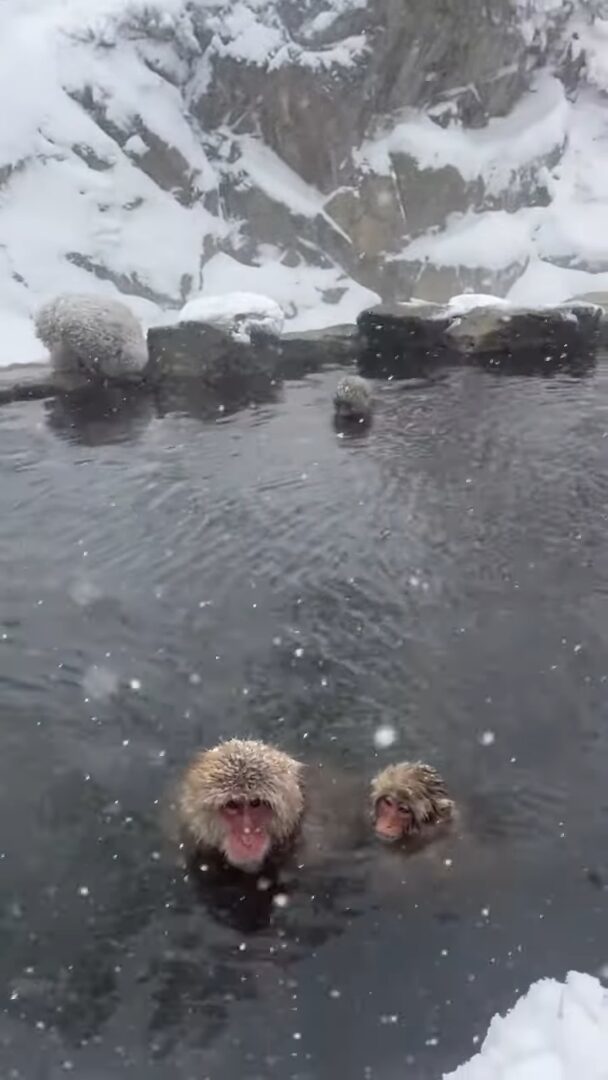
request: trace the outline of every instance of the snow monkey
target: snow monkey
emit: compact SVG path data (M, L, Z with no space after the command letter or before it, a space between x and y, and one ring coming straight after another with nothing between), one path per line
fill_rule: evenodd
M358 375L346 375L339 382L334 395L334 401L335 417L337 421L347 421L365 423L371 419L373 408L373 402L371 390L367 381Z
M42 306L36 315L35 326L37 335L50 352L54 370L58 375L77 377L81 380L100 379L131 380L138 377L148 360L147 344L139 321L128 306L116 299L88 294L62 294Z
M394 843L399 841L415 847L423 846L443 833L456 817L455 804L448 796L444 782L435 769L424 763L401 762L387 767L374 778L371 785L371 813L376 836L382 840Z
M177 792L176 810L184 845L190 856L218 856L229 866L251 873L258 873L266 862L285 860L299 834L304 810L303 766L285 753L260 741L232 739L197 754L183 775Z

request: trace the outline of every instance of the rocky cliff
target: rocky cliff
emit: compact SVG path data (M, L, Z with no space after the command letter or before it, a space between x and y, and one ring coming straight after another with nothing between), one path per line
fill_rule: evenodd
M608 284L608 180L598 163L608 147L608 11L602 0L466 0L166 0L68 0L6 0L0 15L0 91L13 105L0 125L0 306L6 321L30 313L32 304L56 289L98 286L131 294L144 314L180 305L193 291L251 288L272 294L301 327L317 320L340 322L373 299L420 297L440 300L468 288L552 300Z

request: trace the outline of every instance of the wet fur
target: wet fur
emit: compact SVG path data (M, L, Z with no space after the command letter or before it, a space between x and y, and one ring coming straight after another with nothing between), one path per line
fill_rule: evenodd
M36 315L35 324L36 334L50 352L53 366L57 374L103 379L133 379L142 371L148 360L147 344L139 321L127 305L116 299L86 294L63 294L43 305Z
M339 381L334 397L334 406L336 419L363 422L368 421L371 417L373 409L373 402L371 390L367 381L357 375L346 375Z
M226 831L218 812L229 800L258 798L270 805L273 815L270 831L271 841L270 861L286 857L299 835L304 811L303 766L285 753L260 741L232 739L197 755L183 775L176 794L176 812L187 857L204 856L220 859Z
M371 817L375 822L376 804L380 798L389 797L408 806L413 816L413 829L410 835L404 837L397 844L404 844L409 848L419 848L445 832L454 823L456 816L455 804L448 794L444 781L434 768L422 762L402 762L387 767L373 779L371 787Z

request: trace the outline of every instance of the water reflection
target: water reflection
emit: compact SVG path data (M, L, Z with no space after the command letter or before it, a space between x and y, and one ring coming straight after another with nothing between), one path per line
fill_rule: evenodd
M87 446L95 447L128 441L134 442L140 438L154 415L154 408L152 398L140 389L86 387L72 392L59 394L45 402L45 409L48 425L55 433L68 440Z
M385 1080L404 1074L432 1080L471 1054L471 1039L535 977L603 963L608 909L606 838L608 557L606 547L608 379L601 363L586 379L503 377L481 371L451 371L442 382L378 384L375 419L364 438L339 438L331 423L335 371L265 390L253 409L237 407L226 424L197 402L144 399L118 421L111 402L100 420L85 402L29 403L0 410L3 461L0 599L0 863L0 970L6 1011L0 1017L3 1068L8 1076L59 1078L69 1068L93 1080L124 1072L140 1080L364 1077ZM366 779L394 757L427 757L446 777L468 816L467 839L441 861L401 860L364 842L353 852L340 843L329 866L307 869L288 883L284 908L267 894L189 880L163 844L158 804L173 774L198 746L236 733L274 740L301 758ZM377 750L373 734L382 723L396 728L394 746Z

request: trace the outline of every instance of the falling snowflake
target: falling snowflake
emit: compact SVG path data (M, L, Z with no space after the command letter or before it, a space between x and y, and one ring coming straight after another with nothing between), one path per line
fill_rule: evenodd
M93 664L86 669L83 678L83 687L86 697L93 700L102 700L107 699L117 692L119 685L119 677L117 673L105 665L99 665Z
M380 725L374 733L374 744L377 749L384 749L393 745L397 738L397 733L394 727L390 725Z

